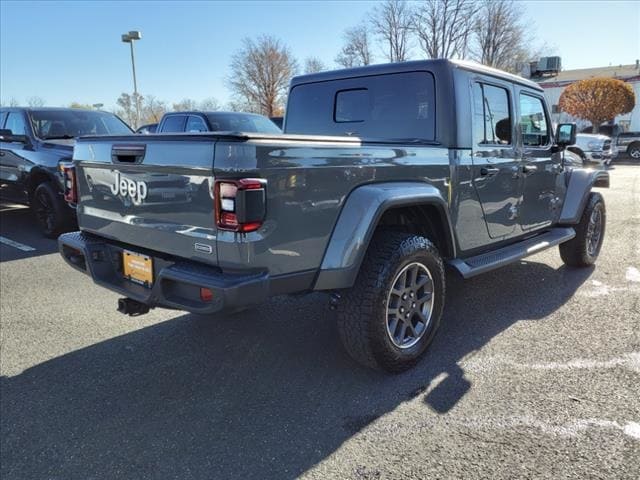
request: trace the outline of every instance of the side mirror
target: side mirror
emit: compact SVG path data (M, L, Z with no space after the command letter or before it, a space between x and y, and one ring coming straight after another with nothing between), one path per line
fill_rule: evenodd
M556 133L556 144L561 147L565 148L576 143L576 123L562 123L557 126Z
M19 143L28 143L28 139L26 135L14 135L11 130L7 129L0 129L0 142L14 143L12 142Z

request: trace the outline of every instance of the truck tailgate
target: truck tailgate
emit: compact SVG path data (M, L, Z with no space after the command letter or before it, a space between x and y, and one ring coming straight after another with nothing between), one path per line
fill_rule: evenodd
M191 136L187 139L158 135L109 138L93 137L79 141L74 151L78 189L78 222L81 229L127 244L173 255L195 259L213 265L217 265L216 234L212 193L215 138Z

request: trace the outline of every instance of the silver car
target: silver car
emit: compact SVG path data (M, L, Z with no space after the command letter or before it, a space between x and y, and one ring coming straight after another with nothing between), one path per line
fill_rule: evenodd
M569 150L579 155L583 160L585 164L594 164L599 166L610 165L612 159L616 157L618 153L613 144L611 138L605 135L580 133L576 135L576 144L570 147Z

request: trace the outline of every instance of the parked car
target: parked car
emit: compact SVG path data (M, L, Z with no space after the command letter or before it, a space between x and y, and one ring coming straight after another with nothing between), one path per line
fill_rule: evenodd
M640 160L640 132L624 132L619 125L601 125L599 128L599 134L609 136L612 141L613 147L618 154L627 154L633 159ZM592 128L588 127L582 130L582 133L592 133Z
M222 131L256 133L267 133L274 134L281 133L281 130L267 117L261 115L249 113L227 112L209 112L192 111L188 112L172 112L164 114L157 128L157 133L200 132L211 132Z
M158 127L158 123L150 123L152 124L147 124L142 126L137 129L136 129L135 133L140 134L145 134L156 133L157 127Z
M75 211L67 205L63 198L63 183L60 165L71 160L76 137L84 135L126 135L134 133L118 116L107 112L62 108L28 108L12 107L0 109L0 194L3 199L30 206L43 234L48 237L55 237L61 232L73 226L75 222Z
M618 153L614 146L610 137L604 135L580 133L576 135L576 144L569 147L568 149L581 157L584 163L599 166L605 166L610 165L611 161L616 157Z
M97 284L120 294L119 311L138 316L157 306L206 314L256 305L271 295L326 291L337 314L339 336L350 355L364 365L394 372L412 367L432 341L442 318L446 286L445 263L467 279L558 245L564 264L583 268L596 263L605 233L605 205L602 195L591 188L609 186L609 174L601 170L565 167L561 150L575 143L576 124L561 124L553 131L543 89L529 80L473 63L440 59L379 65L307 75L291 80L284 134L222 132L203 134L91 137L80 138L74 150L74 166L66 168L68 201L78 203L79 231L59 237L60 254L74 268L92 277ZM168 202L159 209L146 203L155 188L152 175L160 172L189 180L182 188L200 192L186 202ZM112 176L108 191L96 191L87 179L99 170ZM518 291L504 290L517 302ZM200 188L213 178L213 188Z
M627 154L633 159L640 162L640 132L625 132L620 134L619 134L616 140L616 144L618 152Z

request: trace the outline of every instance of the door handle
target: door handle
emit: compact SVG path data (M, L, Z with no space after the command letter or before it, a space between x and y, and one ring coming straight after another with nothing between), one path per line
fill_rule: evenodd
M0 156L5 156L5 152L0 151Z
M491 167L482 167L479 173L483 176L494 176L499 173L500 169L499 168Z
M538 170L537 166L533 165L524 165L522 169L525 174L536 172Z

